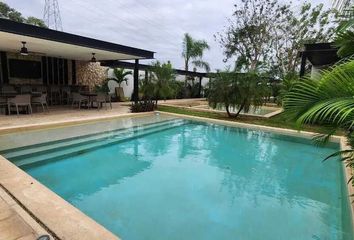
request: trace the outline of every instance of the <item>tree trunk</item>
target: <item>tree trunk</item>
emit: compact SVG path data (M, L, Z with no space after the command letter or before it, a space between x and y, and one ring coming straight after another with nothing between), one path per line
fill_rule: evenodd
M232 117L232 115L229 110L229 105L226 105L225 107L228 117Z
M184 92L184 97L187 98L188 96L187 84L188 82L188 74L186 74L185 77ZM189 61L187 60L185 60L185 71L189 71L189 65L188 67L189 63L188 65Z
M240 108L234 117L236 118L240 113L243 109L246 103L246 99L245 98L243 102L240 107Z
M185 71L188 71L189 70L189 66L187 65L189 65L189 61L187 60L185 60ZM185 78L185 89L187 86L188 75L186 73Z

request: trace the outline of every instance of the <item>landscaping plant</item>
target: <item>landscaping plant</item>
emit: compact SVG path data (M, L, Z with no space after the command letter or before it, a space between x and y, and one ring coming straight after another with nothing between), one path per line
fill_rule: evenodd
M251 107L256 108L263 105L265 97L267 96L268 88L266 85L264 80L256 74L252 73L240 73L225 71L210 75L211 79L209 86L208 93L208 102L211 107L216 108L224 107L229 117L237 117L241 111L248 113ZM237 109L237 113L232 113L232 109Z

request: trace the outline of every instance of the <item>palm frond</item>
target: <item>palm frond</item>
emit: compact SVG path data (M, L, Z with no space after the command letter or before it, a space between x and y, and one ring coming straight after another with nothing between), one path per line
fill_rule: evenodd
M203 68L206 72L210 72L210 67L209 63L206 62L201 60L195 60L191 62L193 63L192 64L197 67Z

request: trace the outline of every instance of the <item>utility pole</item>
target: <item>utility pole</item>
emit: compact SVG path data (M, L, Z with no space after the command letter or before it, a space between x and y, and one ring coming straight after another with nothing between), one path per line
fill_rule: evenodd
M62 25L60 12L59 7L58 0L45 0L45 2L43 20L47 26L49 28L60 31L63 31Z

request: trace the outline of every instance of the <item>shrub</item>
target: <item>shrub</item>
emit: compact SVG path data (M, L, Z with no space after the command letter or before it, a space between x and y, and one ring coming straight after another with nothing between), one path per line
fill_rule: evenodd
M133 103L130 108L131 112L135 113L140 112L147 112L154 111L156 106L154 102L155 101L150 100L146 100L144 101L140 101L136 103Z

